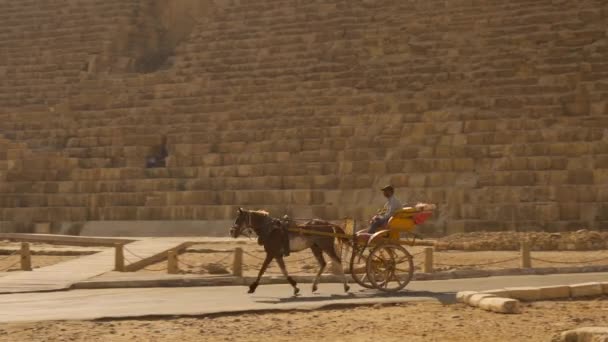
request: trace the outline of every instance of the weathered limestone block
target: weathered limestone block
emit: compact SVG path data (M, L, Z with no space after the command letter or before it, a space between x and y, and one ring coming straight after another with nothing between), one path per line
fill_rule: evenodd
M541 299L541 295L540 288L534 287L512 287L510 288L506 288L509 294L509 297L512 298L524 301L536 301Z
M571 294L571 297L575 298L578 297L586 297L599 296L603 294L602 284L598 282L589 282L591 283L586 283L571 285L569 286Z
M480 292L474 291L461 291L456 293L456 300L461 303L468 304L469 300L471 296L476 294Z
M572 170L568 171L568 183L571 184L594 184L594 174L593 170L583 169L578 169L576 170Z
M608 342L608 327L584 327L576 329L563 332L551 340L557 342Z
M498 313L511 314L516 314L521 312L520 305L519 301L515 299L499 297L487 297L480 300L478 304L478 307L485 310Z
M606 102L596 102L591 104L591 115L594 116L599 116L603 115L608 114L608 103Z
M470 296L467 303L468 304L472 306L477 307L482 300L488 298L496 298L497 296L492 294L484 293L477 293Z

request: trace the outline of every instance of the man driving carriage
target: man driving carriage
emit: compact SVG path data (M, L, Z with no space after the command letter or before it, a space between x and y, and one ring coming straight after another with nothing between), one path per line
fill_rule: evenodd
M395 190L393 186L388 185L380 189L382 190L384 196L387 198L387 201L382 209L371 219L370 223L370 227L368 231L369 234L373 234L380 228L385 226L388 222L392 215L397 211L402 208L402 204L394 195Z

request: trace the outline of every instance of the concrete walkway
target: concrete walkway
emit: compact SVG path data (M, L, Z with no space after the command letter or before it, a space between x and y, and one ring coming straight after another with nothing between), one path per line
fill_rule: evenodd
M64 262L26 272L11 272L0 278L0 293L11 293L52 291L68 289L75 283L81 282L110 271L114 269L115 252L113 247L105 251ZM132 262L126 262L126 267L139 264L148 264L168 250L182 245L184 240L156 238L149 238L130 243L125 246L125 257ZM146 259L142 263L141 258Z
M234 312L300 309L312 309L330 305L334 306L373 303L392 303L416 301L434 301L449 302L453 301L455 292L463 290L482 290L518 286L537 286L570 284L594 281L607 281L608 273L589 273L585 274L567 274L536 276L516 276L412 282L406 291L392 295L388 295L354 286L350 294L344 294L339 284L321 284L319 294L310 294L310 284L299 284L303 295L293 298L291 288L287 285L261 285L255 295L246 294L247 288L242 286L173 288L78 290L48 293L13 294L0 296L0 322L9 322L51 320L73 320L130 317L181 315L202 315Z

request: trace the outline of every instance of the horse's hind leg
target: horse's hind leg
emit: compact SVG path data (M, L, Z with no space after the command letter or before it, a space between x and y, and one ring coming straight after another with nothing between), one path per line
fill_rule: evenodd
M252 294L253 293L254 293L259 284L260 281L268 266L274 257L270 254L267 254L265 258L259 271L257 279L251 284L250 284L248 293Z
M346 292L350 291L350 286L348 285L348 281L342 265L341 259L340 258L337 254L334 247L333 246L333 241L332 244L331 248L326 249L325 251L328 255L334 264L338 265L339 271L343 278L344 290Z
M319 266L319 270L314 279L312 287L312 292L316 292L317 290L317 286L320 278L327 264L323 256L323 254L322 250L319 246L315 245L311 245L311 249L314 256L318 262Z
M277 255L276 260L283 274L286 278L289 283L290 283L294 290L294 295L298 295L299 291L300 291L295 280L288 275L285 263L283 259L283 256L278 256Z

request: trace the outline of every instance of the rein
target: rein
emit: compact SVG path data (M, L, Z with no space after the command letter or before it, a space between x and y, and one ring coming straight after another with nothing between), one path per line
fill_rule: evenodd
M239 232L239 235L244 235L251 239L254 232L259 238L264 239L268 232L268 222L270 222L269 216L266 216L265 219L266 222L260 227L256 227L260 229L259 233L253 225L253 217L254 213L247 211L247 222L246 227Z

